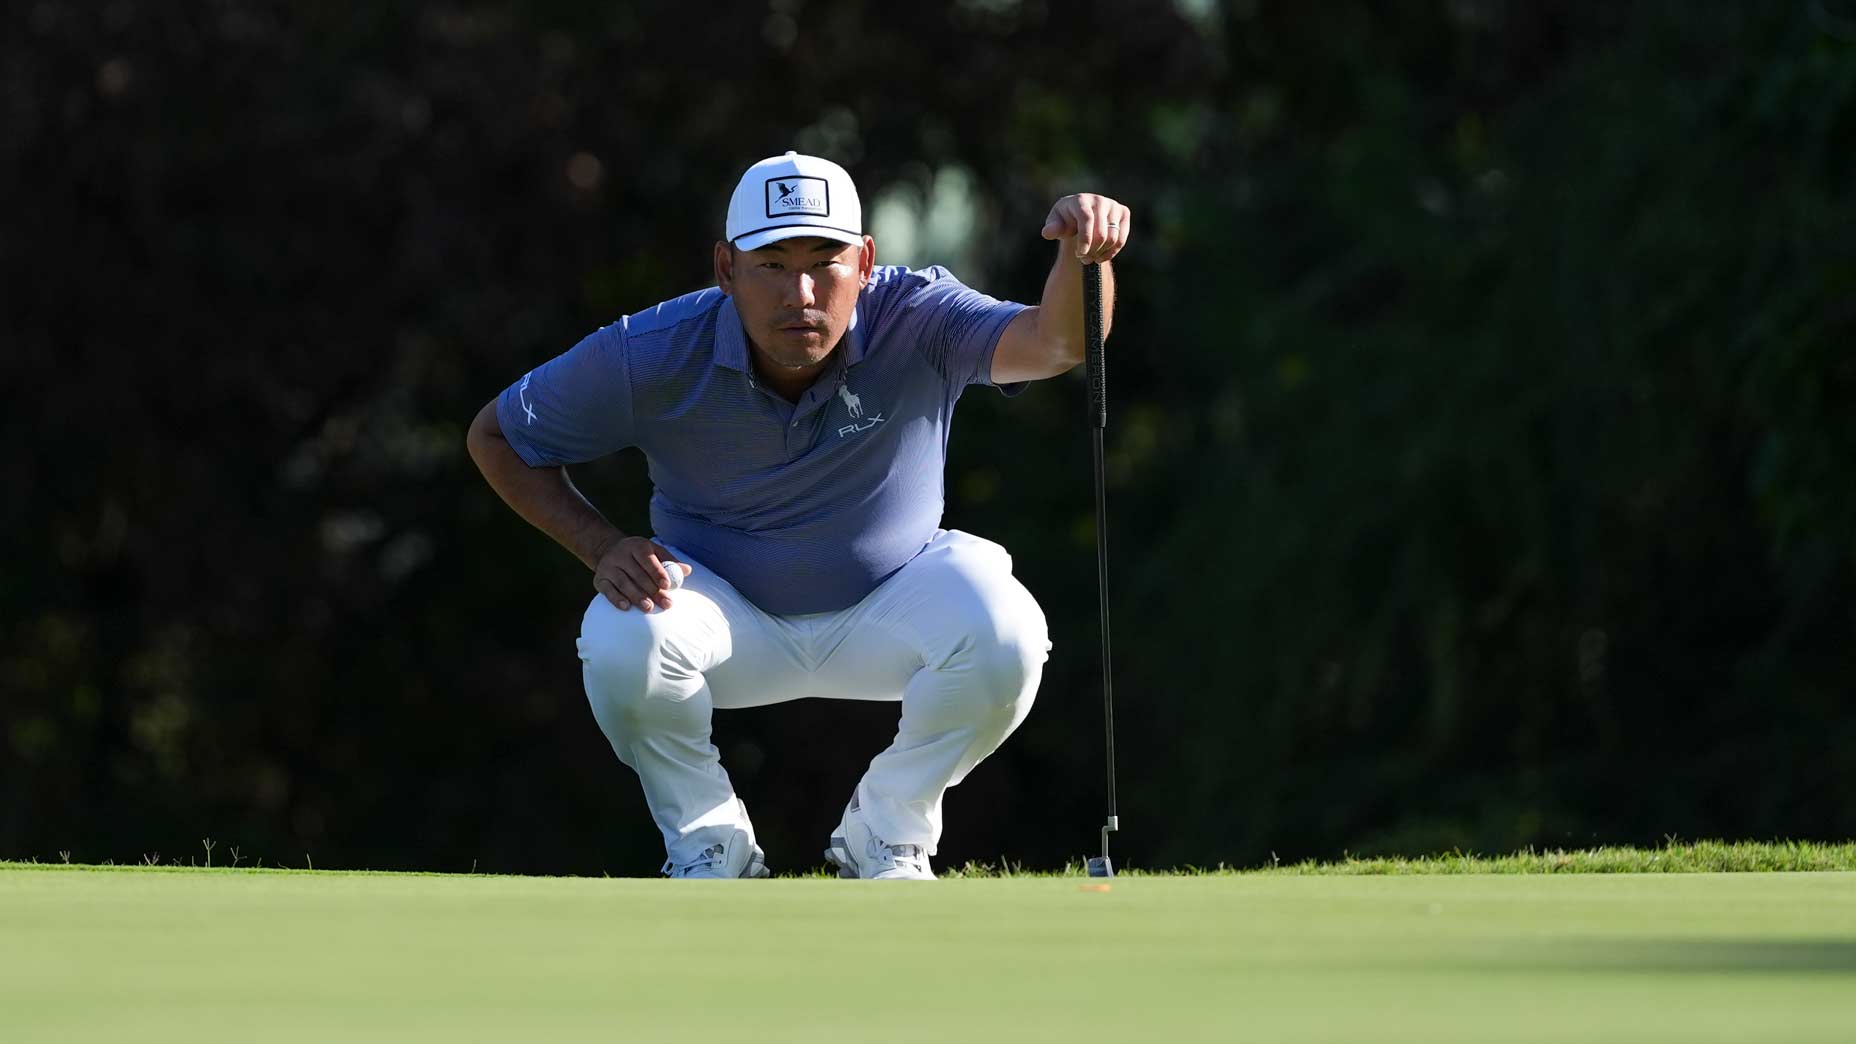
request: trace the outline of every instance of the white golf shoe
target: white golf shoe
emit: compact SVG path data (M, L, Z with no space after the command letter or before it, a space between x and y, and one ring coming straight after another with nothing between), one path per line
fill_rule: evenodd
M727 843L713 845L706 849L694 860L680 864L667 861L661 872L670 878L705 879L765 878L770 874L764 863L764 853L745 831L736 830Z
M874 835L858 814L857 802L853 798L823 857L838 868L840 878L903 880L935 880L924 845L916 844L889 844Z

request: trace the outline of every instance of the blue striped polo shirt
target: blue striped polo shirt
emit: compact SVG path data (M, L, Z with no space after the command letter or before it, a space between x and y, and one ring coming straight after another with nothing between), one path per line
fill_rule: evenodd
M650 509L656 539L675 546L722 577L761 609L780 615L830 611L853 605L918 554L938 530L943 512L945 455L954 405L968 385L989 385L993 353L1005 325L1025 307L973 291L939 266L921 270L879 266L858 301L850 327L815 384L794 404L758 384L734 300L715 287L668 301L602 328L508 387L498 400L498 420L511 447L530 467L578 463L634 446L645 454L654 488Z

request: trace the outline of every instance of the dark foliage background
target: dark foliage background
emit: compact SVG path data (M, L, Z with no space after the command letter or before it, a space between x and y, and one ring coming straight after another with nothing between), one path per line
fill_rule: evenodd
M195 854L204 836L272 863L538 872L649 873L662 856L638 793L586 713L572 642L589 589L578 565L503 509L462 454L464 424L505 382L616 316L703 284L727 189L741 166L789 146L835 155L875 194L969 171L981 227L962 274L1003 297L1035 298L1050 254L1035 232L1052 198L1085 187L1121 197L1138 215L1112 354L1111 489L1125 859L1144 865L1717 836L1830 838L1856 835L1856 198L1856 6L1840 0L1771 3L1135 2L371 4L40 2L0 14L0 330L6 437L0 441L0 856L100 860ZM1092 848L1102 794L1088 460L1079 380L1063 378L1015 400L970 396L955 431L948 522L1003 541L1049 612L1057 645L1036 713L1009 746L951 795L943 856L1055 864ZM848 789L893 725L893 708L810 703L723 717L717 735L778 867L809 866ZM643 463L628 455L576 473L622 526L644 525Z

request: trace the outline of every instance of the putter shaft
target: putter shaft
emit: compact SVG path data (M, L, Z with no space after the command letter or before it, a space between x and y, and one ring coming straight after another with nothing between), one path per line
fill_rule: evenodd
M1103 340L1102 277L1099 264L1087 264L1082 268L1085 328L1085 350L1092 436L1100 622L1108 815L1101 831L1101 877L1114 875L1109 854L1109 834L1118 830L1108 578L1108 569L1104 432L1107 424L1106 377Z

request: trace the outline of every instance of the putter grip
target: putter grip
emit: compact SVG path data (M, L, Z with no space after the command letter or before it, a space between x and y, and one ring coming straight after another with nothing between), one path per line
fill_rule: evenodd
M1102 302L1102 276L1099 264L1090 263L1083 265L1083 292L1086 366L1089 400L1089 415L1091 427L1106 429L1107 414Z

